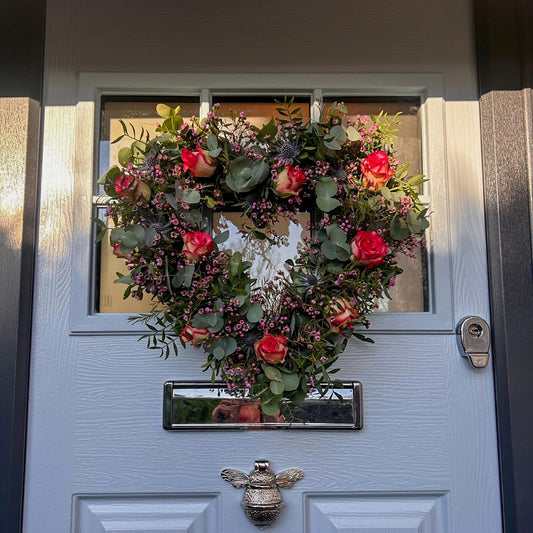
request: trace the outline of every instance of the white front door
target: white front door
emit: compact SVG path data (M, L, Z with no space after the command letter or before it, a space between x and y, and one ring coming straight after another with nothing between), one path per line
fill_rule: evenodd
M473 369L459 353L453 328L464 315L489 317L477 100L447 102L445 94L475 94L474 83L439 74L362 74L243 74L162 74L79 73L76 66L57 68L49 51L44 117L40 234L35 301L24 525L25 533L169 532L222 533L256 531L240 509L241 492L223 481L219 473L227 467L249 472L257 459L267 459L276 472L295 467L306 475L293 489L283 491L286 507L272 532L317 533L356 532L501 533L500 502L492 369ZM380 314L373 319L374 346L352 341L341 358L339 379L360 381L364 388L364 428L359 431L165 431L162 427L163 383L168 380L204 380L198 351L189 350L176 359L162 360L138 342L124 316L90 313L91 268L91 214L100 94L197 95L200 101L212 91L281 91L308 91L315 95L420 95L423 103L422 128L424 169L432 179L429 191L432 213L428 312ZM50 48L66 58L72 52L54 43Z

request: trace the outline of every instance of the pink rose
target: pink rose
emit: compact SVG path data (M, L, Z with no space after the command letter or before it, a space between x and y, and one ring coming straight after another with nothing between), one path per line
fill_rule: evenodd
M351 244L351 249L354 260L363 265L368 269L381 264L387 254L387 245L380 235L373 231L365 231L361 230L356 235L354 240Z
M208 329L202 328L196 328L188 325L181 331L180 338L186 343L190 342L192 345L197 346L199 345L210 336Z
M365 158L361 163L361 170L364 176L364 184L366 188L372 191L377 191L386 184L394 172L389 166L389 161L388 154L383 151L376 151Z
M275 336L271 334L265 334L263 338L254 343L254 348L258 359L267 363L271 364L284 363L288 351L287 340L284 335L279 335Z
M184 233L182 237L184 243L183 252L188 259L192 261L197 261L202 256L209 254L213 249L214 245L212 237L207 233L196 231L198 232L190 232Z
M198 144L197 151L194 151L184 148L182 152L183 168L185 173L188 169L192 177L209 177L213 175L216 168L216 164L212 158L209 155L208 151L203 149Z
M129 196L143 196L146 200L150 200L151 196L151 189L147 184L127 174L121 174L116 180L114 188L116 193L122 196L128 197Z
M278 174L277 178L274 182L274 188L280 197L284 198L289 196L293 196L298 194L303 184L307 180L303 170L294 168L291 164L287 164L283 170Z
M358 310L350 306L349 302L345 298L339 297L334 297L329 307L329 315L327 319L330 324L330 331L339 332L343 329L353 327L353 323L359 316Z

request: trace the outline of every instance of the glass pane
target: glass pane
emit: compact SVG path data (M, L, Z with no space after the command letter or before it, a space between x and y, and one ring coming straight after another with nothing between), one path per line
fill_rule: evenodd
M123 130L119 120L124 120L131 133L131 123L139 136L142 128L148 131L152 137L156 134L155 128L164 120L156 114L156 105L161 102L173 107L181 106L183 118L187 119L199 113L199 98L182 98L178 99L127 97L108 97L102 101L99 165L101 174L117 161L118 152L122 147L131 145L132 139L125 138L114 144L110 142L122 135ZM97 249L96 262L95 312L104 313L138 313L150 311L152 307L151 299L147 297L140 301L135 300L130 297L123 299L125 284L115 284L116 272L127 273L127 268L124 259L113 256L113 251L109 243L109 230ZM103 218L104 209L98 209L98 217ZM99 190L102 195L104 190Z
M343 102L348 110L349 116L353 118L358 115L378 115L382 110L390 116L400 112L400 124L394 146L397 157L401 164L410 163L409 171L410 175L414 175L423 173L420 113L420 105L419 98L415 97L374 98L370 97L329 97L324 99L324 111L334 102ZM416 258L410 258L401 254L397 258L399 266L405 271L398 277L395 285L389 290L392 300L386 298L378 302L376 312L421 312L429 310L428 272L427 263L427 249L423 246L415 251Z
M110 228L104 237L97 247L97 263L99 266L97 280L97 290L95 306L96 312L105 313L140 313L147 312L152 310L152 301L148 294L141 300L136 300L130 297L124 299L123 297L126 285L114 283L118 272L124 275L128 274L128 269L126 265L126 260L115 256L109 240L110 234ZM105 209L99 209L99 218L106 220L105 215ZM111 220L107 221L108 227L112 224Z
M308 226L310 219L310 213L301 213L295 216L297 223L283 218L275 227L276 232L282 239L279 245L270 245L266 240L246 239L239 233L239 229L246 225L251 226L251 220L240 212L229 212L213 213L213 227L215 235L229 229L230 237L222 247L241 252L245 260L253 262L250 271L251 278L257 279L260 287L273 278L277 271L281 269L287 259L295 259L297 255L297 248L304 236L309 236Z

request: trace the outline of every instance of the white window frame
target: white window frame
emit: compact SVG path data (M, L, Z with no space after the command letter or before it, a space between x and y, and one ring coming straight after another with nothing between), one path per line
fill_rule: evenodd
M413 333L424 334L453 332L453 312L448 193L445 136L444 82L442 74L388 74L374 73L370 74L336 73L321 74L205 73L164 74L142 73L80 73L79 78L75 166L72 273L70 319L72 335L136 335L146 332L128 322L128 313L91 313L93 283L92 279L95 272L92 226L93 198L96 176L98 172L100 109L101 98L106 95L141 96L198 96L200 101L200 117L205 116L211 107L212 96L239 95L243 96L296 94L311 95L311 119L318 119L323 97L378 96L419 96L421 100L422 148L423 171L429 178L422 201L431 205L431 225L427 235L428 255L429 312L377 313L371 315L371 334Z

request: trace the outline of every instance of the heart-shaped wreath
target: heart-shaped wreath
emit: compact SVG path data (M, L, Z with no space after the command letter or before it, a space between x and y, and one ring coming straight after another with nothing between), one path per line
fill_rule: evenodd
M411 255L428 223L426 210L417 195L423 176L408 177L407 165L401 167L391 150L398 119L385 116L348 118L344 104L333 104L320 122L305 122L287 99L277 109L279 115L261 128L250 125L243 112L231 114L229 119L218 118L216 104L206 119L184 122L179 110L160 103L156 110L163 120L153 139L143 130L139 136L122 122L123 136L132 138L131 148L121 148L118 157L120 166L113 166L99 181L112 199L106 213L115 223L110 235L114 254L125 259L129 273L115 281L127 285L124 297L142 298L148 295L154 300L154 311L131 319L144 322L151 332L142 336L151 348L161 349L163 357L178 351L177 342L204 348L208 356L203 368L212 368L214 378L220 376L231 390L248 390L251 396L261 399L264 414L276 414L283 399L301 402L312 387L324 395L334 384L335 363L351 336L370 342L355 326L370 325L366 317L401 272L394 258L399 251ZM307 210L318 214L294 261L289 259L273 280L258 288L249 274L250 262L244 260L240 252L223 249L229 232L211 235L208 213L229 208L239 208L250 220L242 229L243 238L277 241L276 222ZM97 238L101 240L106 228L100 220L101 230Z

